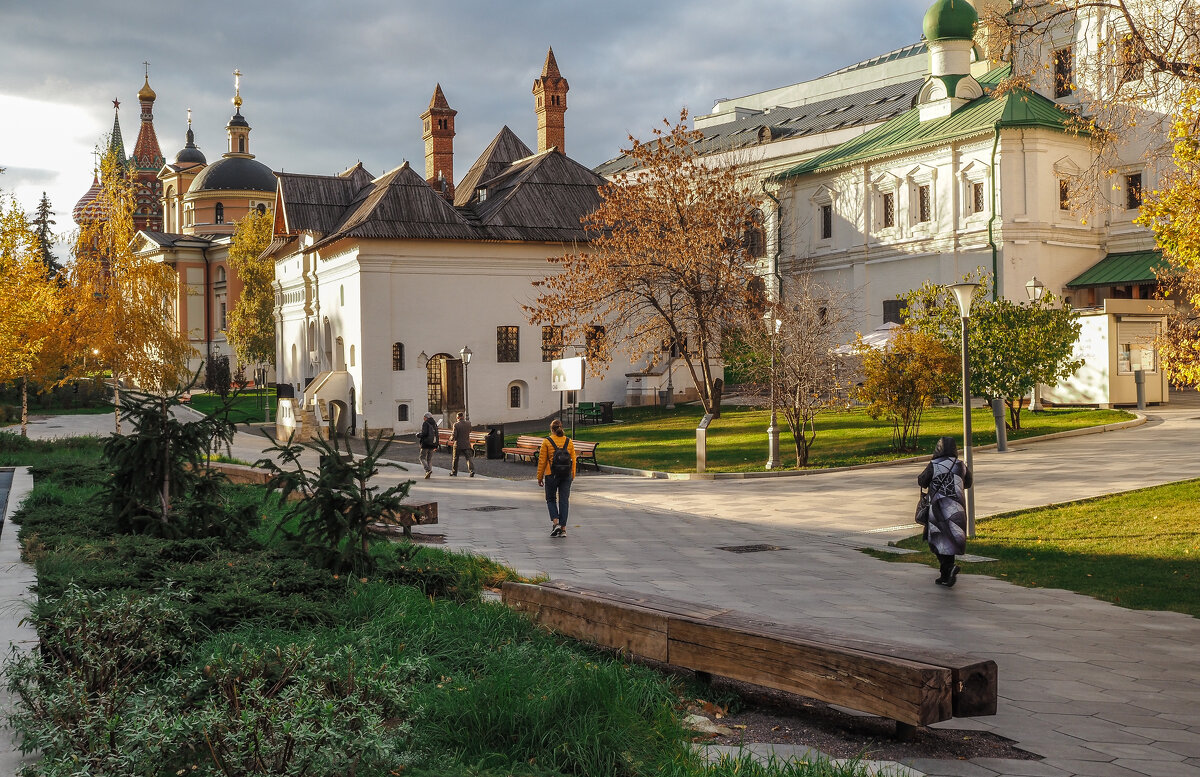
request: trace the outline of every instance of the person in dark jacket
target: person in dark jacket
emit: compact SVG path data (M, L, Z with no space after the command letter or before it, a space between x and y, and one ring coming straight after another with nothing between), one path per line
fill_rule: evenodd
M940 574L935 583L951 588L955 584L960 568L955 563L955 556L964 554L967 533L965 489L973 486L972 472L957 457L956 441L951 437L942 437L936 445L931 461L918 477L918 484L923 489L928 489L929 503L924 515L925 532L924 537L939 561Z
M419 459L425 471L425 479L431 478L432 466L432 457L438 446L438 424L432 413L426 411L418 438L420 448Z
M453 461L450 473L451 476L457 476L459 457L465 457L467 462L470 477L474 477L475 471L473 461L474 453L470 439L471 425L469 421L465 420L463 412L458 412L452 431L452 451Z

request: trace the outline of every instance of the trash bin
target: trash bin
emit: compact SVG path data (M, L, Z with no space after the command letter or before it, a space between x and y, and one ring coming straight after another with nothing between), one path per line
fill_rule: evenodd
M489 425L486 440L486 459L500 459L504 458L503 450L504 444L504 430L503 425Z
M600 423L605 424L613 423L613 410L614 402L610 401L603 402L599 402L598 404L600 408Z

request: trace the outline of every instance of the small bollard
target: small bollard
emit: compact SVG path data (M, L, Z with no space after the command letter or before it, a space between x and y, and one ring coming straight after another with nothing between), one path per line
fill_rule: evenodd
M1146 411L1145 390L1145 375L1144 370L1139 367L1134 372L1134 376L1136 391L1137 410L1141 411Z
M1005 415L1006 411L1003 398L997 397L991 399L991 407L995 422L996 428L997 452L1008 452Z

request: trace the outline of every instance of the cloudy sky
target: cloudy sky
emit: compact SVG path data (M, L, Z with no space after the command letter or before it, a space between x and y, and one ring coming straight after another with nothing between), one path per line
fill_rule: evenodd
M456 115L456 174L458 178L505 123L533 148L537 142L531 87L550 45L569 84L566 153L590 167L616 156L629 133L645 137L654 123L686 106L696 115L710 111L714 101L798 82L917 41L927 0L615 0L583 3L572 0L339 0L207 0L203 2L107 0L0 0L0 168L0 190L11 192L31 211L44 189L58 214L58 230L71 229L70 209L91 183L92 150L112 126L112 98L121 99L121 122L127 150L131 152L139 126L136 93L142 84L144 59L150 62L150 84L157 93L155 123L162 150L169 160L183 144L187 109L191 107L197 142L211 162L225 150L224 126L232 112L233 68L242 70L243 112L253 128L250 151L274 170L334 174L360 160L376 176L408 160L423 172L420 115L439 81Z

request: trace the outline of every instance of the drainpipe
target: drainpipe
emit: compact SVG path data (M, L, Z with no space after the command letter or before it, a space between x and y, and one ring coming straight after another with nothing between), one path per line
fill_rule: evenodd
M779 260L782 248L782 207L779 199L766 188L767 179L763 179L760 185L764 194L774 202L776 210L776 221L777 233L775 250L771 259L771 275L775 278L776 288L777 304L782 304L783 294L782 278L779 272Z
M988 242L991 249L993 281L992 297L994 301L998 301L1000 280L998 273L998 250L994 236L994 227L997 211L997 181L996 158L1000 134L1001 122L997 121L994 127L994 139L990 162L990 171L992 195L991 202L991 212L988 222Z

